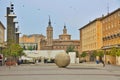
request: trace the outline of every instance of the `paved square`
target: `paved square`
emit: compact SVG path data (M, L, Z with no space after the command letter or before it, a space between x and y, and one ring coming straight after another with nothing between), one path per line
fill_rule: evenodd
M120 80L120 66L117 66L107 65L104 67L101 66L103 65L91 64L86 64L88 63L84 64L83 63L81 64L72 64L70 65L66 68L59 68L54 64L32 64L16 66L11 66L10 68L5 66L0 67L0 80Z

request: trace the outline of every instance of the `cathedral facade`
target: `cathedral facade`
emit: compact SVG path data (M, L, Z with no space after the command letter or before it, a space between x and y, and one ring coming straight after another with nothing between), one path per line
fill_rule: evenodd
M71 35L68 34L67 31L66 25L64 25L63 32L63 34L59 35L59 39L53 39L53 28L51 24L51 20L49 18L48 26L46 32L46 34L47 38L45 39L41 39L39 44L39 48L37 49L44 50L65 50L66 52L66 49L70 46L74 46L75 51L78 51L79 53L80 47L80 40L71 40Z
M78 52L79 52L80 48L80 40L71 40L71 34L70 36L67 32L67 29L65 25L64 26L63 30L63 34L59 35L59 39L53 39L53 27L52 27L50 18L49 17L48 27L47 25L46 32L46 36L45 36L41 34L38 35L40 36L36 36L36 34L30 35L32 36L28 35L30 36L24 35L21 37L20 38L20 42L19 42L21 46L25 48L26 49L28 49L30 47L34 48L31 50L63 50L67 51L65 50L70 46L74 46L74 50ZM34 47L35 45L35 49Z

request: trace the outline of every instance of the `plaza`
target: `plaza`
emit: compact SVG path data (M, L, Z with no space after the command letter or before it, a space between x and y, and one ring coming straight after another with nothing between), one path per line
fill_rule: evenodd
M108 65L107 64L104 68L102 64L90 63L71 64L68 67L64 68L60 68L58 67L54 64L48 63L50 64L45 64L39 63L41 64L25 64L18 66L10 66L12 67L5 66L1 66L0 69L0 80L120 80L120 66Z
M120 7L114 7L119 4L117 0L114 5L109 5L113 7L109 12L109 7L108 2L107 3L108 6L106 6L106 2L103 1L99 2L92 1L88 2L88 1L83 2L78 0L71 2L74 0L68 0L60 2L58 1L47 1L42 0L27 2L23 0L16 1L14 0L10 2L6 0L0 0L1 5L1 12L4 12L5 6L6 8L6 12L0 14L1 19L0 20L0 80L120 80ZM104 6L108 8L107 15L104 11ZM46 20L48 20L48 25L46 28ZM60 25L64 23L63 30ZM44 17L49 15L49 20ZM24 28L20 33L20 27ZM6 20L2 18L5 14ZM67 33L68 29L72 35ZM11 5L7 7L8 2ZM18 21L16 13L18 13ZM22 37L20 36L21 32L23 35ZM15 8L13 3L17 6ZM68 52L69 56L65 54ZM92 8L88 8L89 5ZM92 9L96 7L96 10ZM77 32L79 28L79 34ZM61 34L60 31L64 31ZM68 64L70 60L70 66ZM113 4L112 0L110 2ZM52 20L50 17L52 15ZM98 6L99 3L101 6ZM100 15L99 16L94 15ZM3 25L6 24L6 26Z

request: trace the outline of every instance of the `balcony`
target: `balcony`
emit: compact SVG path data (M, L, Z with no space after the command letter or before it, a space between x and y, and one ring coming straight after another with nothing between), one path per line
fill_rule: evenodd
M120 33L117 33L117 37L120 37Z

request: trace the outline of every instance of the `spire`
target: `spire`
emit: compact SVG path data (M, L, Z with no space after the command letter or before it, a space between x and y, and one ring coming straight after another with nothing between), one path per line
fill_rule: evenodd
M48 22L49 26L51 26L51 20L49 15L49 24Z
M63 34L67 34L67 31L65 23L64 25Z
M64 24L64 29L66 29L66 24Z

